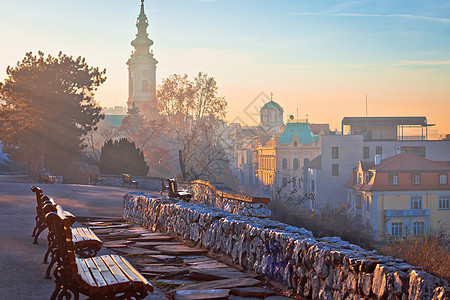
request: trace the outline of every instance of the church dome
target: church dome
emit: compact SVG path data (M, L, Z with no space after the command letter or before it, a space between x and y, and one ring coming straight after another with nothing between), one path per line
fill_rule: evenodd
M275 102L272 100L266 103L265 104L261 109L261 110L264 109L276 109L280 111L284 111L282 107L276 102Z
M284 125L283 120L284 109L276 102L272 100L273 94L271 92L271 97L270 101L264 104L264 106L260 110L260 124L266 132L280 132L281 128Z

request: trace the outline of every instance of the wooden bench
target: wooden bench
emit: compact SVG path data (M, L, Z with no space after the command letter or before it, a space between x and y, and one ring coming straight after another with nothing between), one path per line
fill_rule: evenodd
M164 191L167 191L165 190L169 191L169 184L165 182L168 182L168 180L163 178L161 178L161 188L160 195L162 195Z
M132 175L130 174L122 174L122 176L123 182L122 187L124 187L124 185L128 184L129 189L131 186L131 185L135 185L135 188L137 188L138 183L139 182L132 179Z
M123 257L116 255L107 255L97 256L90 258L80 258L76 257L71 227L71 221L57 212L49 212L46 216L46 220L49 230L53 232L55 239L57 258L57 265L53 273L55 278L56 285L50 300L61 299L71 299L72 294L75 299L79 299L79 294L85 295L92 299L144 299L149 292L153 292L153 286Z
M36 213L37 211L36 220L36 226L33 232L35 238L33 243L37 244L37 239L40 233L48 227L44 216L49 212L48 210L64 215L70 221L72 226L76 221L75 216L69 212L63 210L62 206L55 203L53 199L43 195L42 189L32 185L31 190L36 193L37 202ZM91 229L83 227L72 228L76 253L80 256L85 258L95 256L100 249L103 243ZM50 273L52 268L56 261L55 250L54 237L50 231L49 232L47 237L48 243L48 248L44 256L44 263L48 263L48 257L51 257L50 263L48 267L44 278L50 278ZM50 205L50 208L46 207Z
M98 251L100 250L103 243L91 229L84 227L71 227L75 251L78 256L85 258L96 256ZM44 256L44 263L48 263L48 258L50 255L51 259L46 271L44 278L49 279L51 271L58 258L56 248L54 232L49 230L47 238L48 242L48 248ZM44 205L43 209L45 214L52 212L56 212L69 220L72 226L76 220L75 216L63 210L61 206L56 204L51 198L44 196L43 199Z
M45 183L49 184L53 182L52 181L51 176L48 175L38 174L38 179L40 183Z
M98 178L97 174L91 173L89 176L89 183L94 183L96 186L99 181L102 185L104 180L103 178Z
M168 179L168 190L169 188L168 196L171 197L175 198L179 198L187 202L189 202L192 196L192 195L188 190L184 189L178 189L176 180L174 179L176 178L172 178Z
M43 210L44 202L50 198L42 199L44 198L43 193L41 188L35 186L31 186L31 191L35 193L36 195L36 216L35 218L36 224L33 230L32 237L34 237L34 241L33 242L34 244L38 244L37 240L41 232L45 230L47 227L47 225L45 221L45 214ZM63 212L66 213L69 218L73 218L74 222L75 221L75 217L69 212Z

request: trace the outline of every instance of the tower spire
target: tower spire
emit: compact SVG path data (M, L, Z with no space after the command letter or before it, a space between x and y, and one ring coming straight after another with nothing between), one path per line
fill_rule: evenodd
M149 51L149 47L153 45L153 41L148 38L147 30L148 24L148 20L145 14L144 5L144 0L141 0L141 4L140 13L137 19L136 25L138 32L135 39L130 44L135 48L135 52L132 58L135 56L146 56L153 57L153 54Z
M137 18L136 24L137 30L136 38L130 43L134 48L127 62L129 77L129 85L128 108L129 110L140 105L145 102L150 103L149 107L153 107L156 112L156 102L155 98L156 84L156 65L158 62L154 57L153 51L150 51L150 47L153 45L153 41L149 38L147 33L148 21L144 7L144 0L141 0L140 12Z

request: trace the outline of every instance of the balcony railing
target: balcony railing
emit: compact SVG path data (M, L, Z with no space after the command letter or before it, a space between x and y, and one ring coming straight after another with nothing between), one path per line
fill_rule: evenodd
M384 213L385 217L404 217L417 216L429 216L429 210L427 209L414 209L412 210L385 210Z

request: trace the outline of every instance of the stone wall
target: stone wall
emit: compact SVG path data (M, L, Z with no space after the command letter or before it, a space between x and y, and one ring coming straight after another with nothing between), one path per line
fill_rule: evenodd
M137 188L140 189L157 191L161 190L161 179L158 177L135 176L132 176L132 179L138 182ZM121 187L123 183L122 176L120 175L107 175L101 174L96 177L99 179L103 179L103 183L97 183L97 185L102 184L108 186L117 186ZM129 187L126 184L125 187ZM94 184L93 182L89 184Z
M267 205L270 201L270 198L252 197L235 194L225 186L220 184L212 184L205 181L197 180L189 183L189 191L193 194L193 198L197 203L201 203L211 207L222 209L233 214L254 217L263 218L270 217L271 212Z
M260 219L237 215L201 204L197 204L158 199L135 193L124 195L124 219L175 236L183 240L190 241L201 247L207 248L214 252L229 255L236 264L283 282L300 296L309 299L448 299L450 292L448 282L424 272L421 268L411 266L401 260L379 255L343 241L336 237L314 238L310 231L267 219Z

